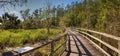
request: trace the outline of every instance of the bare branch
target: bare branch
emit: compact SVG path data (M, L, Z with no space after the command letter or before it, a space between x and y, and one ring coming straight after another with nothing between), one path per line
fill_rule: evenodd
M14 6L14 7L18 5L18 6L22 6L22 5L26 4L27 0L0 0L0 8L2 8L8 5Z

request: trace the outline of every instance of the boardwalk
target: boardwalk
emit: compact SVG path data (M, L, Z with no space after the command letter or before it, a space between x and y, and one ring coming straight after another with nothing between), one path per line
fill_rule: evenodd
M67 47L66 51L61 55L64 56L105 56L105 55L95 48L94 45L92 45L89 41L82 37L77 34L77 32L71 31L69 31L68 34L68 38Z
M111 55L105 51L100 47L96 44L92 42L93 41L87 38L92 38L98 41L114 51L119 54L120 54L120 50L119 52L120 46L118 45L118 47L119 47L118 49L113 47L114 46L112 46L101 40L96 38L96 37L93 36L84 32L80 31L75 31L68 29L62 34L58 35L55 39L44 41L40 43L36 43L36 44L29 46L34 48L29 50L30 51L25 51L25 49L23 53L17 53L19 52L12 50L14 51L10 51L6 52L0 54L0 56L18 56L22 55L23 56L27 54L27 56L34 56L34 51L39 49L40 48L41 48L49 44L50 44L50 54L54 54L56 53L56 50L60 50L60 47L63 46L67 48L63 49L66 51L62 51L58 56L60 55L62 56L114 56L112 55ZM90 31L88 32L99 34L105 36L109 38L111 38L118 41L118 43L119 44L120 39L119 37L115 37L115 36L104 33L99 32L90 30L86 30L86 31ZM60 44L59 45L58 47L54 48L55 42L62 40L65 39L63 40L65 41ZM78 32L82 33L84 33L80 35ZM85 34L84 38L83 35L83 34ZM84 28L83 30L85 30ZM53 55L49 55L51 56ZM62 52L62 55L61 54Z

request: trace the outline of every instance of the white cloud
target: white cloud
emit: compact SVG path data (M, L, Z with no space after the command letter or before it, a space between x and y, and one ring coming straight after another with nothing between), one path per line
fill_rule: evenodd
M19 14L19 12L15 10L13 10L9 12L11 13L9 14Z

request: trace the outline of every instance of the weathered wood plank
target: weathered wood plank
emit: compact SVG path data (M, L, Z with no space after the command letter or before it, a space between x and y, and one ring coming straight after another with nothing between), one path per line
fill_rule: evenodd
M85 32L79 31L82 33L87 35L96 40L100 42L106 46L119 54L120 54L120 50L119 50L116 48L112 46L101 40Z
M120 41L118 41L118 50L120 50ZM120 53L117 55L120 56Z
M62 56L84 56L82 55L89 56L104 56L105 54L99 51L92 45L91 44L88 40L82 37L78 34L77 33L77 32L70 30L69 29L69 34L68 32L69 37L67 45L67 50L64 52Z
M81 34L80 35L84 37L94 45L95 45L95 47L108 56L112 56L109 54L100 47L95 43L91 40L85 36Z
M94 33L99 34L112 39L120 41L120 37L119 37L112 35L105 33L95 31L86 29L81 28L77 28L83 31L88 31Z

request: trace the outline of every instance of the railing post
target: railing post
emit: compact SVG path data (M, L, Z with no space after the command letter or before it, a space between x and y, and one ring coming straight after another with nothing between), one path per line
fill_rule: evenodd
M22 54L17 55L20 56L22 56Z
M100 35L99 34L100 40L102 40L102 36ZM102 47L102 44L100 43L99 42L99 46Z
M66 51L66 47L67 37L67 33L64 37L64 42L65 40L64 47Z
M51 42L51 47L50 56L52 56L54 52L54 41Z
M118 50L120 50L120 41L118 41ZM120 56L120 54L117 55Z

